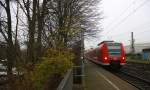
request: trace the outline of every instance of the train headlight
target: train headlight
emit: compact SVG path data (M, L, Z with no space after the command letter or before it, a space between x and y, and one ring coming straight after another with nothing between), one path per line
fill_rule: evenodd
M109 58L105 57L104 56L104 60L107 60Z
M125 60L125 57L122 57L123 60Z

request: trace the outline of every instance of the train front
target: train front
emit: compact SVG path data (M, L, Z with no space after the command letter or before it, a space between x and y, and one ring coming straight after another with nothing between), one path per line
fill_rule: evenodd
M108 58L110 65L111 68L117 69L122 68L120 67L126 63L125 53L124 48L122 43L118 43L114 42L112 43L106 43L108 52Z

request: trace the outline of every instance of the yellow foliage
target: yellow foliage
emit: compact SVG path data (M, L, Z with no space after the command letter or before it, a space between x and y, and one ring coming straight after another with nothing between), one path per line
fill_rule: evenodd
M42 59L40 63L35 66L35 69L32 76L32 79L36 88L36 90L42 90L44 89L44 85L49 78L54 75L57 74L63 77L63 76L66 72L66 71L72 67L72 61L74 57L74 56L69 50L57 49L59 50L53 49L48 49L45 55Z

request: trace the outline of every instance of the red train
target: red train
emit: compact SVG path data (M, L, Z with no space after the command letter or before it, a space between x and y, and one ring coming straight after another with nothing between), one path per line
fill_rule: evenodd
M113 41L104 41L100 43L97 48L89 50L86 54L86 57L90 60L91 60L96 63L99 64L107 66L111 66L113 68L119 68L126 63L126 60L124 47L122 43L118 43Z

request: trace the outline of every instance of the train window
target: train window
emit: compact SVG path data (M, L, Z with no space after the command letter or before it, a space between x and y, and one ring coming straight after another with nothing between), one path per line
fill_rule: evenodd
M121 47L119 46L108 46L109 49L121 49Z
M120 56L121 54L121 44L119 43L108 43L107 46L108 44L108 49L110 56Z

